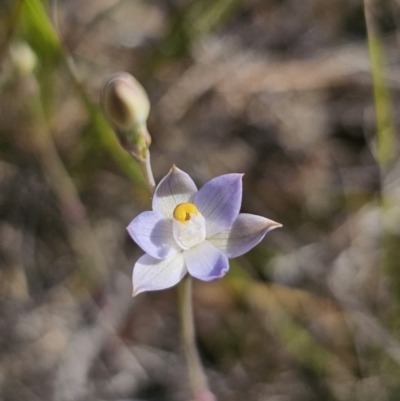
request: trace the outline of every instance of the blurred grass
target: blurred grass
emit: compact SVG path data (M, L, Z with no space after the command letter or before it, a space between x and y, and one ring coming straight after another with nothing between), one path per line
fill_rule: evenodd
M397 332L400 324L400 271L398 261L400 257L400 236L387 230L387 218L388 212L393 206L393 202L397 202L388 191L389 187L387 180L394 162L398 155L398 151L396 139L396 130L393 115L393 104L386 76L386 66L385 47L382 41L377 17L379 4L376 0L364 0L364 4L368 44L374 95L377 144L377 160L381 170L381 182L380 205L382 220L382 235L380 254L381 252L380 262L385 272L390 275L393 284L392 289L396 301L391 307L387 317L389 325ZM396 337L400 339L400 332Z
M150 75L170 60L178 58L189 57L194 45L209 34L220 27L236 14L243 3L243 0L195 0L187 2L183 7L173 5L173 2L169 2L169 11L170 15L168 28L165 36L155 52L153 52L147 61L144 66L144 75Z
M392 103L388 86L385 77L385 66L386 64L384 52L384 48L375 19L376 9L378 6L378 2L374 0L364 0L365 15L366 21L368 46L371 64L371 71L373 84L374 94L377 142L377 160L383 172L390 166L397 155L395 137L395 132L392 107Z

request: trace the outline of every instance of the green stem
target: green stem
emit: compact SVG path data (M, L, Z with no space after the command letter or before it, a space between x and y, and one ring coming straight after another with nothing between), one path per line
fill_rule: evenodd
M142 174L144 180L147 188L151 196L154 194L156 186L151 166L150 159L150 153L148 149L146 149L145 154L143 159L135 159L138 161Z
M207 380L203 370L199 355L198 354L195 342L195 330L193 313L192 292L192 278L188 275L184 277L179 286L179 297L181 325L183 339L184 349L186 357L190 384L194 397L204 393L209 394Z

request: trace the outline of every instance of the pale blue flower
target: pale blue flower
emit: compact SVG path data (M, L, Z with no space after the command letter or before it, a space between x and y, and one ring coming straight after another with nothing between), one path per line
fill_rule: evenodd
M144 291L158 290L168 288L178 283L187 273L203 281L210 281L223 277L229 269L229 258L237 257L247 252L261 241L267 232L282 225L266 218L250 214L239 214L242 197L242 174L227 174L212 179L198 191L195 184L188 174L173 166L169 173L158 184L152 202L153 211L146 211L137 216L129 225L127 229L132 238L146 253L134 264L133 279L134 295Z

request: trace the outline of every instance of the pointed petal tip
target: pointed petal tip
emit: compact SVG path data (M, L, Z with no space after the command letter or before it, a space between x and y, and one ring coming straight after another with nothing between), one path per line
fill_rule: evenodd
M246 173L229 173L231 174L226 174L226 176L231 176L232 178L232 176L239 182L240 182L241 189L243 186L243 178L245 174Z
M132 296L133 298L137 296L141 293L145 292L145 290L144 289L139 287L134 284L133 285Z
M128 232L129 233L130 228L132 224L135 219L132 219L129 223L125 228Z
M268 224L267 226L272 228L270 229L280 228L284 226L282 224L271 220Z
M265 219L267 220L265 225L265 229L268 229L267 233L268 232L275 229L283 227L283 225L282 224L269 219Z

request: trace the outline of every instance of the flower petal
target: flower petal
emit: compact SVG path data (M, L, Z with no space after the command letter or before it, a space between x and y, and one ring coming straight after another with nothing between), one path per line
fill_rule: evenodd
M151 256L157 259L162 259L167 258L178 252L180 248L175 241L173 235L172 221L168 219L163 215L159 213L151 211L147 211L140 214L130 223L127 229L134 241L147 253Z
M202 243L183 252L187 267L188 270L191 275L203 281L211 281L223 277L229 269L229 262L227 256L221 251L205 240Z
M185 260L181 251L175 255L167 259L161 260L156 259L146 254L139 258L134 267L133 274L133 296L145 291L159 290L171 287L178 283L183 278L187 271L185 261Z
M191 202L194 196L198 192L196 185L188 174L179 169L175 166L173 166L167 175L159 183L154 194L152 206L154 211L161 213L167 217L172 219L174 209L178 204L183 203Z
M204 185L196 195L194 199L194 203L206 220L206 232L207 238L230 227L236 219L239 213L242 199L242 178L243 174L228 174L214 178Z
M247 252L259 243L270 230L283 226L282 225L266 218L255 215L241 213L230 228L206 239L216 247L224 252L230 258L237 257Z

